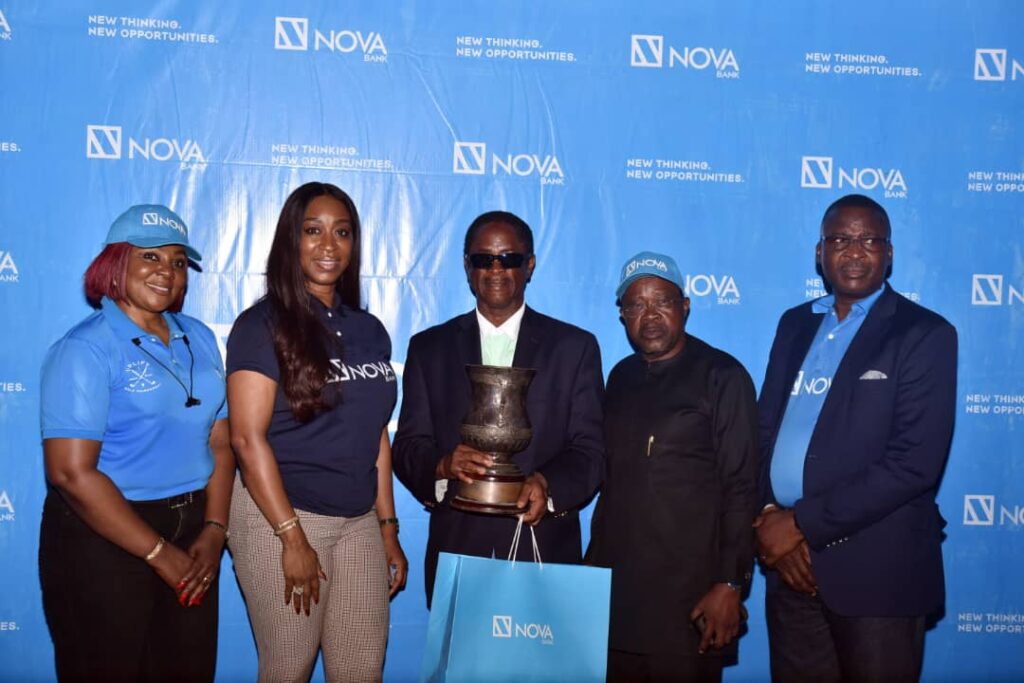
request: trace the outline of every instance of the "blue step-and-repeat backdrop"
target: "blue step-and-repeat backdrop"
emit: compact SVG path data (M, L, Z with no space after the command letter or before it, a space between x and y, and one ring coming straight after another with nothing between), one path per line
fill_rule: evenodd
M689 331L739 357L759 384L778 317L786 308L824 293L812 259L820 217L827 204L846 192L868 193L886 206L894 220L894 287L955 323L961 340L956 434L939 501L948 525L945 546L948 592L945 615L926 637L926 681L1024 679L1024 602L1019 573L1024 543L1024 6L1017 2L815 2L617 0L404 2L36 0L0 0L0 587L0 680L52 680L52 652L40 602L36 557L44 481L38 423L39 369L46 347L88 312L80 280L113 218L131 203L166 202L190 223L205 269L192 275L186 311L209 323L223 342L236 315L262 294L264 265L278 211L290 190L314 178L338 184L352 194L364 219L364 300L393 336L396 372L401 372L410 335L472 307L461 264L461 240L469 220L486 209L505 208L525 217L536 233L538 267L527 297L535 308L595 332L607 370L630 351L612 299L620 264L641 248L671 252L686 273L693 308ZM426 630L421 567L428 515L399 485L397 505L412 570L408 589L394 601L386 681L415 679ZM256 661L245 609L228 560L224 561L219 680L254 680ZM760 576L749 600L751 623L728 681L766 680L768 659Z

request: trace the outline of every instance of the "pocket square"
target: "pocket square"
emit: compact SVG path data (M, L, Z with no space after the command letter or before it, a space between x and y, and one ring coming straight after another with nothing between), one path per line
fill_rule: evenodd
M860 376L859 380L884 380L889 378L884 372L877 370L868 370Z

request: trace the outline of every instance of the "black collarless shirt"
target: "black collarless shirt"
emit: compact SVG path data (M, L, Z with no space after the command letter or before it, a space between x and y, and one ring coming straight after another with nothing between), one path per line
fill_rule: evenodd
M637 353L622 360L610 373L606 392L604 429L609 473L594 515L590 561L613 569L610 643L613 648L636 652L653 652L692 647L694 655L700 639L690 623L689 612L715 582L743 583L751 576L754 537L751 524L756 513L757 410L753 384L743 366L732 357L687 334L683 352L669 360L647 364Z

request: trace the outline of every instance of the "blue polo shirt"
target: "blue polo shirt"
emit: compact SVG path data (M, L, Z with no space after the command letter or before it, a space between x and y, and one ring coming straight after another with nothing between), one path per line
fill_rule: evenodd
M834 295L828 295L812 302L812 311L824 316L795 380L780 427L772 457L770 473L772 489L776 500L781 506L790 507L803 496L803 471L807 452L815 426L831 385L832 379L851 343L871 308L884 291L884 285L873 294L853 304L844 320L839 321L834 308Z
M213 333L201 322L186 315L164 313L170 330L170 346L142 330L111 300L104 298L100 309L76 325L49 349L41 369L41 438L73 438L102 442L97 469L109 477L128 500L154 500L204 488L213 470L213 456L208 443L213 422L227 417L223 366ZM193 356L192 393L202 403L186 408L187 389L190 385L189 370Z
M310 297L311 305L322 323L332 367L323 396L330 407L303 424L296 419L284 394L273 339L272 311L269 302L264 299L242 313L233 326L228 342L227 369L229 374L241 370L257 372L278 383L267 439L273 451L287 496L293 506L302 510L335 517L353 517L369 512L377 498L377 461L381 434L390 419L397 397L396 377L390 363L391 343L387 332L378 319L367 312L353 309L341 304L328 308L314 297Z

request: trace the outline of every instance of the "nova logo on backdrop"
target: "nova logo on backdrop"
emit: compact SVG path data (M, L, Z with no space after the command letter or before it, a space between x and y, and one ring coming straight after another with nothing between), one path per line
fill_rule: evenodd
M701 298L713 295L717 303L734 305L740 303L740 292L733 276L728 275L700 274L688 274L684 276L686 296Z
M123 135L122 126L98 125L89 124L87 128L87 158L113 160L122 159L126 150L128 159L142 158L147 160L172 161L185 165L205 164L207 160L203 151L199 144L193 140L161 137L153 138L148 137L138 138ZM122 144L127 137L127 145Z
M965 494L964 503L963 526L1024 526L1024 506L1016 505L1009 507L999 505L997 510L995 495Z
M0 10L0 40L11 40L12 34L10 26L2 10Z
M533 623L523 624L514 622L512 616L500 615L494 615L492 619L492 638L527 638L533 640L539 640L543 645L553 645L553 632L551 626L547 624L537 624Z
M19 272L15 262L9 251L0 250L0 282L6 282L17 283L19 280Z
M1008 59L1008 50L987 48L975 50L974 73L974 81L1003 81L1008 80L1015 81L1020 77L1024 77L1024 64L1015 59ZM1009 74L1006 72L1009 65Z
M665 41L663 35L633 34L631 37L630 66L641 68L680 68L701 71L712 68L717 78L739 78L740 67L733 51L727 48L695 47L676 47L669 44L667 58L665 52Z
M0 490L0 522L11 522L15 520L15 510L8 493L6 490Z
M801 160L801 187L816 189L833 189L869 190L882 189L886 198L907 198L907 186L902 172L898 168L864 167L838 168L838 173L834 173L837 167L832 156L803 156Z
M1017 303L1024 303L1024 291L1004 283L1005 277L1001 274L974 274L972 280L971 303L976 306L992 306L1013 305Z
M334 53L349 54L358 51L363 55L363 62L386 62L388 53L381 34L371 31L365 33L348 29L330 29L326 34L314 28L312 51L325 50ZM309 18L289 17L275 17L274 49L278 50L295 51L310 51L309 30Z
M565 177L558 159L556 155L541 155L529 153L508 154L502 155L492 153L488 164L487 145L483 142L465 142L455 141L453 151L453 173L458 174L528 177L535 176L540 178L541 184L548 185L564 185Z

